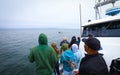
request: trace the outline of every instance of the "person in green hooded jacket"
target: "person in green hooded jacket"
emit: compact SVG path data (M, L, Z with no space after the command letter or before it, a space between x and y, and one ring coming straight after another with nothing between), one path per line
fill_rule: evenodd
M39 35L38 43L39 41L39 45L32 48L31 49L30 53L28 57L30 62L32 63L35 62L36 66L36 71L37 75L53 75L54 71L54 69L55 65L58 60L57 56L55 52L52 47L48 45L48 40L46 35L42 33Z

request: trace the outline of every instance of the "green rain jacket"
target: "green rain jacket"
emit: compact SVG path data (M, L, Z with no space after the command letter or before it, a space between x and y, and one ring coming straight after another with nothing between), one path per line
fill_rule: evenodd
M32 48L30 53L28 57L30 62L34 62L35 60L36 66L36 71L37 75L52 75L54 70L54 67L57 61L58 60L55 52L52 47L48 46L48 40L46 35L42 33L41 33L39 37L39 41L38 39L39 43L39 45L35 47Z

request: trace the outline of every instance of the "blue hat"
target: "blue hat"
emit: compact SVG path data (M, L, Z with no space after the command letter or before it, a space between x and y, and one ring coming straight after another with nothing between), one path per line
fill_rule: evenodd
M87 46L93 50L100 50L101 49L101 45L99 40L95 38L90 38L86 39L82 39L82 40L86 45L87 43Z

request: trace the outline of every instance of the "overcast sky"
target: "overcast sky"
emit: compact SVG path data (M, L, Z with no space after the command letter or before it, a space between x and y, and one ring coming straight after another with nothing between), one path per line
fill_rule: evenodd
M94 20L95 18L95 12L93 7L94 7L95 0L0 0L0 28L79 28L80 26L80 10L79 5L81 2L82 14L82 23L88 22L86 21L89 19ZM120 2L119 3L120 5Z

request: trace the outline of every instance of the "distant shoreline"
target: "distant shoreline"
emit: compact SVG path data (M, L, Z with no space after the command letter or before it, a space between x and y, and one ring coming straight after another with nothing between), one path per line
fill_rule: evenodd
M60 29L78 29L80 28L0 28L0 30L21 30L28 29L26 30L37 29L42 29L40 30L48 29L52 30L53 29L55 30Z

